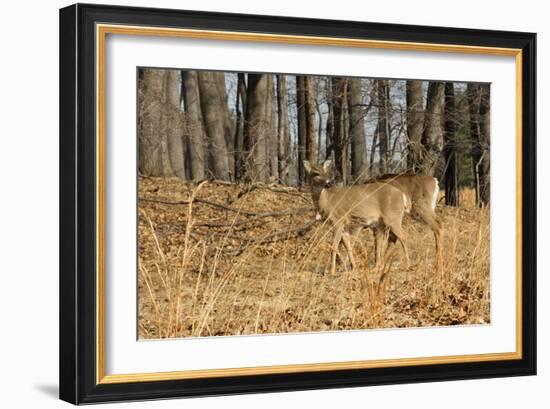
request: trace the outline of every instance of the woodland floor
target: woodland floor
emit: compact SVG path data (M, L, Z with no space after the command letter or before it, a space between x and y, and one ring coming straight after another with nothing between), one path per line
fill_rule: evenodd
M489 210L476 208L472 190L461 191L461 207L455 208L438 204L437 212L444 225L444 258L442 270L437 274L434 267L435 252L433 234L426 226L406 215L404 224L412 265L409 271L404 270L401 247L397 246L392 261L376 269L373 260L373 234L366 229L354 240L354 253L359 265L354 269L341 264L334 276L328 270L332 231L326 223L316 221L309 192L276 185L249 186L209 182L198 186L175 179L139 178L139 263L138 284L139 316L139 338L159 338L346 330L372 328L411 327L475 324L490 323Z

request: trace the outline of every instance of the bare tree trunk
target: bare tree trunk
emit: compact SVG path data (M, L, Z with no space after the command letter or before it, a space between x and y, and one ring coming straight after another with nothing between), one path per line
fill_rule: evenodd
M186 152L186 144L184 143L183 118L183 113L181 109L181 97L180 72L176 70L167 70L165 73L165 82L166 106L165 113L168 125L167 128L168 150L172 170L174 174L182 180L186 180L185 160Z
M236 119L235 130L233 139L234 145L233 144L234 160L234 169L235 181L239 181L241 179L242 161L243 139L243 112L241 109L241 98L240 87L241 78L244 77L244 74L238 74L238 78L236 94L235 101L235 111Z
M237 94L237 107L239 104L239 98L243 109L237 117L236 136L236 146L235 150L236 158L236 168L235 172L237 181L238 179L239 181L246 172L246 161L245 152L250 143L245 139L247 136L244 131L246 119L245 117L247 113L247 93L245 75L244 73L238 73ZM239 114L238 108L237 109L237 113Z
M470 118L470 137L472 149L472 161L476 192L476 203L480 206L485 205L489 205L490 199L490 173L489 154L490 128L489 85L468 83L467 88L467 94Z
M457 154L458 156L456 133L456 109L454 87L453 82L445 82L445 122L444 143L445 165L444 177L445 185L445 201L447 206L459 206L458 181L458 163Z
M230 180L229 166L224 124L224 107L222 103L222 99L219 95L216 76L212 72L200 71L198 73L200 96L201 108L209 142L209 150L214 177L221 180Z
M332 153L334 150L334 114L332 86L332 81L330 77L328 77L326 83L326 89L328 112L327 116L326 129L326 150L325 155L326 159L330 158Z
M374 132L370 154L369 177L372 178L374 177L374 173L375 155L379 137L379 130L378 126L377 126Z
M278 153L278 137L276 126L275 108L274 75L270 74L268 76L266 107L266 112L268 117L269 125L267 139L267 146L270 169L270 177L275 180L279 180Z
M480 205L480 200L479 177L478 170L482 152L481 151L481 147L479 143L480 137L480 122L479 118L480 96L480 89L478 84L468 83L467 86L467 95L469 110L470 136L472 161L474 179L476 196L476 204Z
M269 130L269 118L266 111L266 102L268 87L268 75L248 74L247 103L247 112L245 126L245 140L249 146L245 146L247 157L247 162L246 169L249 179L253 181L266 181L269 173L267 151L267 134Z
M164 113L166 98L165 93L165 71L156 69L145 69L140 73L139 84L139 119L139 170L141 174L148 176L169 176L173 175L170 162L167 132L168 125L166 116Z
M388 172L388 165L389 157L388 152L390 127L389 126L389 87L388 80L376 80L376 88L378 111L378 122L379 144L379 170L380 174L384 174Z
M423 95L423 81L419 80L406 80L406 87L407 115L407 165L409 171L416 172L422 168L422 136L424 124Z
M362 80L358 78L348 78L349 93L348 95L349 107L351 146L351 172L353 177L356 182L361 182L366 179L367 161L367 155L365 131L364 99L362 89Z
M344 96L342 116L341 120L342 126L342 169L342 180L344 185L348 185L348 181L350 174L350 121L348 105L348 96L349 92L348 87L348 78L346 78L346 84Z
M442 139L442 124L444 97L445 82L429 82L425 115L425 122L424 131L422 137L422 145L424 153L422 164L420 169L423 174L433 175L441 154L443 142Z
M190 165L190 170L191 176L194 181L201 181L205 179L205 132L203 127L201 111L197 71L183 71L182 73L184 102L186 114L186 132L188 143L188 154Z
M229 109L225 79L225 74L222 72L211 72L216 81L216 85L220 101L221 114L223 122L224 133L225 143L226 141L227 158L229 169L230 179L235 180L234 170L235 166L234 159L234 151L233 153L234 143L233 139L234 135L234 122L231 117Z
M306 158L306 149L307 127L306 97L305 82L305 77L301 76L296 76L296 101L297 105L298 141L297 147L298 155L298 184L300 185L304 183L305 179L305 172L303 163Z
M321 77L316 77L315 82L315 96L314 100L315 104L315 112L317 116L317 156L318 160L322 157L323 137L323 113L321 110L321 105L323 99L321 95ZM325 147L325 156L326 154L326 145Z
M336 169L339 174L338 177L340 181L346 180L346 164L347 156L345 156L346 130L345 115L347 96L347 78L333 77L332 80L332 99L334 126L332 145L334 152Z
M288 117L287 96L286 75L277 75L277 89L278 133L278 156L279 178L281 183L286 184L290 183L289 173L290 161L290 149L291 141Z
M490 203L490 125L490 84L480 84L480 90L481 94L480 98L479 119L480 123L479 144L482 152L478 167L479 181L480 199L484 206L488 206Z
M317 163L318 159L318 151L316 137L315 99L313 87L313 77L304 77L305 93L305 105L306 127L306 159L312 163Z

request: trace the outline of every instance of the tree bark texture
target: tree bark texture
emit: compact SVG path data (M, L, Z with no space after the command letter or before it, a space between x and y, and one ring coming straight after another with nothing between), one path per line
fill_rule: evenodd
M349 95L348 93L350 126L351 152L351 173L355 182L363 182L367 177L367 151L365 129L365 123L364 94L362 88L362 80L358 78L350 78L348 81Z
M265 182L269 174L269 164L267 152L267 143L269 128L269 118L267 114L267 106L266 102L268 89L268 75L262 74L248 74L247 101L247 112L245 124L245 141L249 144L245 148L247 159L246 171L249 179L252 181L258 181Z
M431 81L428 86L428 91L426 105L424 130L422 136L422 143L423 153L422 162L420 165L420 173L428 175L434 175L435 170L441 154L443 143L442 133L444 98L445 83Z
M139 80L138 91L140 95L139 118L138 128L139 130L139 169L140 173L146 176L172 176L173 174L169 152L165 106L166 99L165 92L165 79L166 71L155 69L142 70Z
M454 86L453 82L445 82L445 119L444 142L444 149L445 163L444 172L445 194L445 201L447 206L459 206L458 181L458 155L456 129L456 108Z
M469 83L467 86L467 94L470 117L470 135L473 171L475 181L476 193L476 201L479 206L487 206L490 202L490 157L489 153L490 131L490 89L488 84L479 84Z
M417 80L406 80L407 127L407 166L409 171L416 172L422 168L422 138L424 123L423 94L423 81Z
M278 143L278 155L279 177L281 183L290 184L290 168L291 162L290 152L291 143L288 114L287 89L286 75L277 75L277 107L278 119L277 123L278 127L277 133Z
M378 128L379 150L379 173L384 174L388 173L389 163L390 160L389 155L389 139L390 135L389 114L389 85L388 80L376 80L376 89L378 112Z
M220 100L221 117L222 117L224 132L224 137L226 144L227 158L230 176L230 180L235 180L234 168L235 168L233 147L234 148L233 138L234 134L234 122L229 110L228 102L225 79L225 74L222 72L215 72L213 73L215 80L218 93Z
M269 177L274 180L279 180L278 151L278 139L275 106L275 90L274 75L268 75L266 106L266 111L268 122L267 146L269 161Z
M332 98L333 120L333 134L332 145L334 153L335 165L338 174L337 176L340 181L344 181L346 176L345 155L346 131L345 112L347 108L347 98L348 78L334 77L332 79Z
M198 81L198 76L196 71L182 71L184 104L186 116L185 127L185 132L187 143L188 161L192 180L197 182L205 179L205 132L203 127L200 100Z
M217 179L229 181L230 179L228 156L225 132L224 107L222 103L222 99L218 91L216 73L203 71L198 72L201 109L207 135L210 160L210 171L213 177Z
M165 105L166 107L164 111L169 154L172 171L177 177L183 180L187 180L186 173L186 167L185 160L187 147L184 138L184 121L183 112L181 108L181 99L180 72L176 70L167 70L165 73L165 94L166 98Z
M298 159L298 176L299 184L302 184L305 180L305 172L303 163L306 158L306 149L307 127L306 97L305 82L305 77L301 76L296 76L296 92L297 116L297 123L298 141L297 145Z

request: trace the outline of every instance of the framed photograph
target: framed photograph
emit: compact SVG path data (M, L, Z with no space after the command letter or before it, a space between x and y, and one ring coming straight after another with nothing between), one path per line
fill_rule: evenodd
M60 398L74 404L113 401L328 388L536 374L536 253L535 78L536 34L528 33L92 5L73 5L60 10Z

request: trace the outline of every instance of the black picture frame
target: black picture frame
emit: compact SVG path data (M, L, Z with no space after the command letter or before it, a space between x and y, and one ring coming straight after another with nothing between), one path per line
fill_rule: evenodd
M60 9L60 324L60 399L76 404L115 401L298 390L527 375L536 375L536 81L536 33L494 31L267 16L158 9L78 4ZM520 49L522 54L522 256L522 347L520 359L492 361L276 374L101 384L97 382L97 341L96 232L96 68L96 23L106 23L145 26L204 29L235 32L249 32L339 38L365 39L403 42L510 48Z

